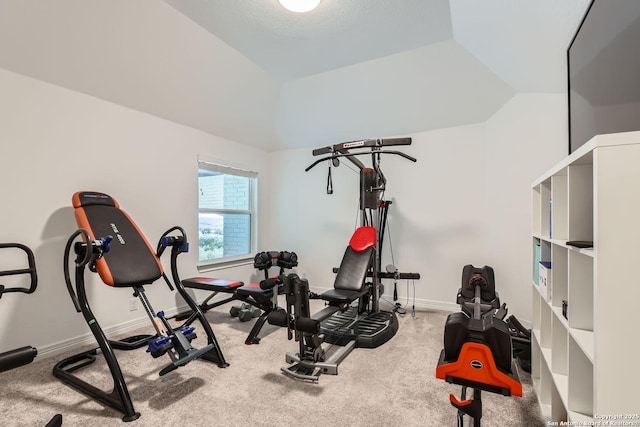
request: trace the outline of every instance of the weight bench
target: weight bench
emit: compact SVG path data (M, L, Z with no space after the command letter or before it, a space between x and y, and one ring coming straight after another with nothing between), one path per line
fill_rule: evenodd
M446 320L444 335L444 348L441 352L436 371L436 377L458 385L462 385L461 401L450 393L450 403L458 409L458 426L463 427L463 415L470 415L474 421L474 426L479 427L482 414L481 390L508 396L522 396L522 388L515 365L513 361L511 335L506 323L502 320L506 314L506 305L501 306L495 288L493 269L487 266L478 268L468 265L463 268L462 286L458 294L458 302L462 303L462 312L450 314ZM466 400L467 386L474 389L474 398ZM469 300L470 294L474 297Z
M259 270L264 271L265 279L258 283L245 284L239 281L231 281L223 279L196 277L182 280L183 285L187 288L199 289L212 292L199 306L203 312L235 300L243 302L243 306L235 306L231 308L230 315L239 317L240 321L247 321L254 317L256 312L262 311L245 341L246 345L258 344L261 340L258 336L270 313L278 309L277 296L283 292L281 277L285 274L285 269L291 269L298 265L297 255L293 252L283 251L259 252L254 258L254 267ZM270 278L268 271L275 263L280 269L278 276ZM230 296L222 300L210 302L217 294L229 294ZM177 318L184 318L186 313L181 313Z
M192 277L194 278L183 279L182 283L185 287L207 291L212 293L199 305L202 312L204 312L237 299L235 295L236 290L244 285L244 283L240 281L232 281L224 279L201 277ZM211 302L210 301L219 294L230 294L231 296L222 300ZM182 312L175 316L176 320L186 319L192 312Z
M113 349L130 350L147 345L147 351L155 358L168 355L171 360L158 374L162 376L198 358L214 362L221 368L228 366L209 323L182 285L177 270L177 256L189 250L185 231L179 227L170 228L161 236L155 252L140 230L127 213L121 210L117 201L104 193L90 192L79 192L74 194L72 200L79 229L69 237L65 248L64 261L65 282L77 312L81 312L100 347L66 358L53 367L53 374L63 382L92 398L123 413L123 421L133 421L141 416L135 410L126 384ZM140 300L155 330L155 335L140 335L117 341L108 339L91 310L85 287L84 273L86 268L97 273L106 285L116 288L128 288ZM171 290L176 290L190 307L193 313L191 322L198 319L207 337L207 345L199 349L191 346L191 341L196 338L195 327L185 324L173 329L162 311L155 313L145 293L144 286L150 285L162 276ZM105 392L75 375L74 372L93 363L99 354L103 355L109 368L114 385L112 392ZM165 274L160 259L165 249L171 247L171 281ZM70 253L73 246L75 253L75 290L69 274ZM77 237L82 237L82 241L74 243Z

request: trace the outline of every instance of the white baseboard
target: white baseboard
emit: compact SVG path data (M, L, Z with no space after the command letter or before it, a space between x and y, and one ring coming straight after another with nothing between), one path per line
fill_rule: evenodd
M416 299L415 301L411 299L402 298L396 302L406 309L410 309L415 306L416 310L431 310L451 312L459 311L459 305L454 303L422 299ZM381 299L382 300L381 307L387 304L392 305L392 295L383 295Z
M86 334L56 343L43 346L38 348L38 358L44 358L53 357L89 345L96 344L95 338L91 332L87 332ZM402 299L399 303L406 308L411 308L415 303L415 308L419 310L434 310L452 312L460 311L459 305L454 303L433 300L419 299L411 300ZM140 328L147 326L153 331L152 327L147 316L143 316L132 320L108 327L104 328L104 332L108 337L124 335ZM168 318L178 313L190 309L186 304L177 308L170 309L165 311ZM382 298L385 302L391 304L393 296L384 294ZM531 322L526 320L518 319L526 328L531 328ZM329 288L314 288L313 291L319 293L329 290Z
M89 330L87 333L67 340L43 346L38 347L38 358L50 358L68 352L79 349L84 346L97 345L95 338ZM107 337L113 337L125 335L143 327L149 327L150 334L153 333L153 327L150 323L149 319L146 315L119 324L103 328L104 332ZM183 306L165 311L166 316L170 317L178 313L189 309L188 305Z

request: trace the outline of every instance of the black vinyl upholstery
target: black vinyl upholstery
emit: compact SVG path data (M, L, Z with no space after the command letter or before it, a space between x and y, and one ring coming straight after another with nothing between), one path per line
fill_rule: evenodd
M487 316L479 320L471 319L462 312L457 312L449 315L445 324L444 345L445 360L449 362L456 361L465 342L475 342L485 344L491 351L495 363L498 368L508 374L512 373L512 354L511 335L505 322L500 319L491 316Z
M161 265L148 242L132 220L110 196L95 197L94 193L79 193L79 199L73 201L76 209L76 219L79 226L88 230L93 240L108 236L113 236L110 246L110 250L104 254L103 258L96 261L96 268L101 278L105 284L116 287L124 287L149 284L160 278L163 273Z
M335 279L334 288L341 290L359 291L362 287L366 278L366 274L371 264L374 248L369 248L363 252L357 252L349 246L346 249L338 272Z
M324 292L320 297L324 300L334 303L342 304L351 302L358 298L362 294L365 289L365 282L368 271L373 259L374 252L374 248L370 247L361 252L357 252L349 245L345 251L344 255L334 282L334 289Z
M469 264L464 266L462 277L462 284L460 292L463 297L468 301L471 301L475 295L475 289L470 283L475 275L479 275L486 281L486 286L482 287L481 294L481 298L482 302L489 302L496 299L495 282L495 277L493 268L489 266L484 266L480 268L475 267Z

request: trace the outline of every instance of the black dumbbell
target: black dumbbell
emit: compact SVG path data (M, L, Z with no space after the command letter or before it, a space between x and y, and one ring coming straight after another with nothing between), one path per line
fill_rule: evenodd
M259 317L261 311L260 309L249 304L244 304L244 303L240 306L233 306L230 310L230 315L233 317L239 317L240 321L245 322L251 320L252 318Z

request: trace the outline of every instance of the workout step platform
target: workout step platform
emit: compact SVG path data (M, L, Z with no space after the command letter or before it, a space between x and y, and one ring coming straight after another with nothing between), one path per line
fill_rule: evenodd
M328 318L321 322L321 326L320 333L324 335L324 341L331 344L343 346L354 340L356 348L376 348L382 345L391 339L397 333L399 326L396 315L392 312L382 311L370 313L357 314L358 309L356 306L352 306L343 312L337 312Z

